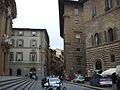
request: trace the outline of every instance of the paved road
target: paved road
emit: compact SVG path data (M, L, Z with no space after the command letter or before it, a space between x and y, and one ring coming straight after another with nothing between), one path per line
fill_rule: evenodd
M68 90L94 90L96 89L91 89L89 88L76 85L64 83L64 85L67 89ZM41 82L39 80L34 88L34 90L44 90L46 89L41 87Z

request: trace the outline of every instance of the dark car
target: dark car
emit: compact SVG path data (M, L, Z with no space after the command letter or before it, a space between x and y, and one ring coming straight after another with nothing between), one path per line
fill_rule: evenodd
M110 78L110 77L106 75L97 74L95 75L94 75L90 81L90 84L93 86L107 86L105 85L112 87L113 82L112 84L112 78Z

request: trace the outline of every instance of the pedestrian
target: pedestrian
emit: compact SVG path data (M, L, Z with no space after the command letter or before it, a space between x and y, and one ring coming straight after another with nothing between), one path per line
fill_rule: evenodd
M117 77L117 83L116 81L117 86L117 90L120 90L120 74L118 74Z
M116 81L117 86L117 90L120 90L120 65L118 65L116 69L117 77L117 83Z
M44 88L44 85L47 81L46 77L45 79L44 77L41 82L42 87Z

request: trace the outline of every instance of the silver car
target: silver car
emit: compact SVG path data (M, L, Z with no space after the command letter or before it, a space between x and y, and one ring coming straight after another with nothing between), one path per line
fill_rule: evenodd
M61 90L61 88L63 84L59 78L49 78L48 82L47 82L43 85L48 88L52 88L51 87L56 89L57 90Z
M72 82L80 83L84 83L85 81L85 80L84 76L80 76L82 75L78 76L72 80L74 81Z

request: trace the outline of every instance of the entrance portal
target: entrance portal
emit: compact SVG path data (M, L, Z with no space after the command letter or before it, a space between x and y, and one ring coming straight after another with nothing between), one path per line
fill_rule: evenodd
M96 64L97 65L95 66L97 71L98 69L100 74L102 71L102 62L101 61L97 61Z

